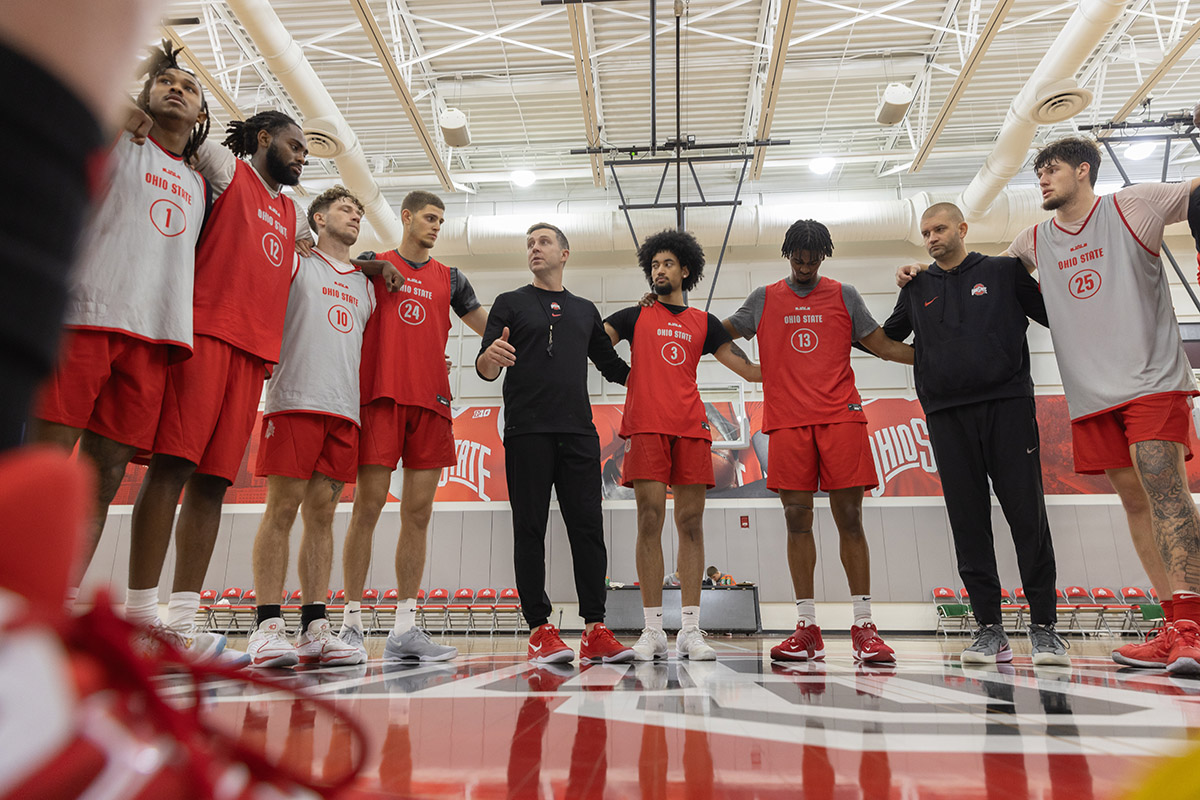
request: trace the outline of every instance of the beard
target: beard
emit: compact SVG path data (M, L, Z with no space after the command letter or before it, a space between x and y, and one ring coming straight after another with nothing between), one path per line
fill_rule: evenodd
M294 186L299 184L299 176L295 175L280 154L280 146L274 143L268 149L266 157L266 165L269 176L280 185Z
M1058 196L1051 196L1043 201L1042 208L1047 211L1055 210L1063 206L1069 198Z
M662 296L666 296L673 293L674 289L669 283L663 284L659 284L655 283L652 287L653 292L657 295Z

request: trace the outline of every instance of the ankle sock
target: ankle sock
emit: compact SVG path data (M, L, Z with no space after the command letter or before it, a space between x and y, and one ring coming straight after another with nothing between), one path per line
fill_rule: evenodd
M700 608L697 604L696 606L683 606L681 610L681 617L682 621L681 628L684 630L699 629Z
M650 630L663 631L663 614L662 607L656 607L644 608L645 628Z
M854 626L861 626L867 624L873 624L871 612L871 600L869 595L857 595L851 597L853 610Z
M301 604L301 624L300 628L302 633L307 632L310 624L317 619L326 619L326 607L324 603Z
M416 625L416 598L407 598L398 604L395 621L392 631L397 637L405 633Z
M804 598L795 600L797 612L797 625L816 626L815 606L815 602L813 598Z
M270 604L266 605L259 605L256 609L256 624L260 625L264 622L271 619L282 618L282 613L281 604Z
M138 589L126 588L125 617L128 622L141 626L147 626L158 621L158 590L156 586L146 589Z
M187 592L182 591L170 593L168 607L167 625L175 630L187 630L194 626L194 622L200 605L200 594L196 592Z
M355 628L361 631L364 627L362 619L361 601L351 601L346 603L342 624L342 629L351 628Z

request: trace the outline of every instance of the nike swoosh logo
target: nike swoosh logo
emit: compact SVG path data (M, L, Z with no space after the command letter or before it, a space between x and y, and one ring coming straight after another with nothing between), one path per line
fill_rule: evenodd
M537 645L530 645L530 649L536 652L541 650L543 645L539 644Z
M924 305L927 307L933 302L937 300L939 296L925 302Z
M1031 454L1038 449L1036 445L1035 447L1027 449L1027 454Z

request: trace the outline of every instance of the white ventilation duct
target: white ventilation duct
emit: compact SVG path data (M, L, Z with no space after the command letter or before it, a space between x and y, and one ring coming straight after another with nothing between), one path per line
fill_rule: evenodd
M358 139L299 47L266 0L229 0L228 4L243 25L270 69L290 95L306 118L303 128L311 137L310 147L315 157L333 157L345 186L363 201L366 219L373 230L364 229L359 243L377 250L398 246L402 235L402 227L393 210L382 194L373 176Z
M1079 4L1024 86L1012 102L991 153L978 173L961 195L958 202L969 222L981 219L1009 181L1024 165L1039 124L1059 122L1083 111L1091 101L1091 93L1078 87L1075 81L1076 74L1127 5L1123 0L1080 0Z

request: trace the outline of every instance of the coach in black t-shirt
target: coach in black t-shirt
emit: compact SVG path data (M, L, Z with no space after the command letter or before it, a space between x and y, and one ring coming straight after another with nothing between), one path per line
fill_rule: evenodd
M581 642L581 661L629 661L634 652L620 645L604 625L607 554L603 536L600 451L587 389L588 359L613 383L625 384L630 368L614 350L594 304L563 289L562 276L570 245L561 230L547 223L537 223L527 230L527 257L533 283L499 295L490 311L475 369L484 380L494 381L504 367L508 369L503 385L506 473L513 516L515 577L523 611L531 630L529 659L539 663L571 661L573 654L549 622L551 604L545 590L545 537L551 487L556 489L571 548L580 613L587 626Z

